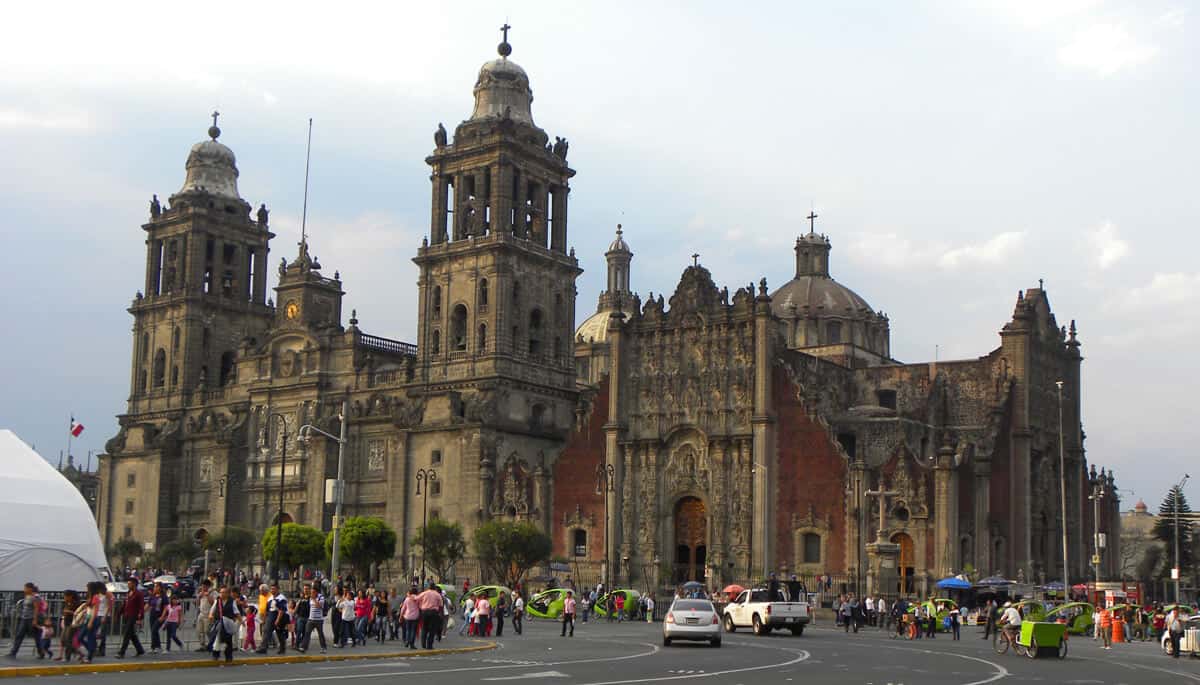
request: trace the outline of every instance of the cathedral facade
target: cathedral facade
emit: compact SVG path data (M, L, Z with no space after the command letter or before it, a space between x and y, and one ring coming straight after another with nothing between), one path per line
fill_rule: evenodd
M505 41L477 75L474 111L449 134L439 123L432 153L430 234L416 250L418 333L414 344L369 334L342 311L343 277L324 269L303 237L294 256L278 263L274 296L268 294L270 214L239 196L237 162L216 124L188 154L185 183L163 206L154 198L146 225L146 279L128 309L134 319L129 404L101 458L97 521L106 544L126 536L154 546L236 525L262 531L281 518L329 530L333 523L332 480L337 477L337 440L298 440L306 424L336 436L346 423L344 514L382 517L400 533L394 572L413 569L419 556L410 543L429 516L460 522L468 534L489 519L532 521L552 535L556 555L628 583L687 578L748 579L773 570L867 578L872 543L894 544L899 589L962 569L1061 578L1063 525L1068 530L1071 576L1082 576L1090 549L1091 512L1080 416L1080 353L1076 331L1058 326L1042 287L1021 291L995 350L974 360L905 365L891 358L888 318L830 276L831 242L811 231L796 240L796 278L772 292L764 282L720 289L698 261L685 269L673 295L641 298L631 290L633 254L620 229L606 254L608 281L595 313L576 328L576 280L582 269L568 241L569 144L534 124L530 82ZM1060 435L1067 490L1067 517L1058 512ZM1116 532L1117 498L1107 498L1101 529Z

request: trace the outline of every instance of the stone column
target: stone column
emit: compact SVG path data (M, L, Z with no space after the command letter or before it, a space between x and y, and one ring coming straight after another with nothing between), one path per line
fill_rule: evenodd
M552 230L550 241L550 248L557 252L566 253L567 225L567 210L568 188L565 183L553 187Z
M891 595L898 586L898 575L897 562L900 550L900 545L878 539L874 542L870 543L865 546L867 558L866 592L868 596Z
M770 325L771 327L770 300L766 287L766 280L762 278L755 304L755 361L754 414L752 419L754 472L753 489L753 528L752 543L753 567L756 572L761 571L765 579L774 563L771 536L771 518L773 510L775 459L774 432L772 407Z
M977 452L974 468L974 498L973 507L974 533L974 565L982 578L992 574L994 567L990 560L991 547L989 517L990 511L990 485L991 465L990 456Z
M486 456L481 455L480 460L479 476L480 482L478 505L479 509L479 518L481 523L490 519L490 505L492 497L492 491L494 476L494 465L490 459Z
M438 244L445 241L446 235L446 221L448 197L448 179L441 174L439 169L436 167L430 178L432 183L430 244Z
M548 482L549 478L547 470L543 465L539 464L534 470L533 476L534 496L534 503L537 513L538 526L548 533L552 533L550 526L550 507Z
M958 496L957 477L954 467L955 453L947 435L937 455L934 475L935 499L934 505L935 525L935 573L940 577L951 575L959 570L960 563L956 559L959 547L958 542Z
M492 167L491 208L491 231L496 236L511 235L512 231L512 222L511 217L513 202L511 197L513 178L513 170L511 165L502 157L500 161Z
M623 460L618 442L621 430L620 398L622 387L621 365L622 359L622 330L623 313L616 311L610 317L608 323L608 339L610 347L609 402L608 413L609 419L604 428L606 436L605 451L605 464L613 467L614 473L613 488L604 493L607 503L607 525L604 544L605 552L602 562L606 569L605 584L611 583L619 571L616 565L618 548L614 539L619 536L620 514L620 505L619 494L623 492Z
M634 505L635 501L634 480L633 446L629 444L624 444L619 447L622 455L622 466L619 472L621 476L622 484L620 493L622 505L621 510L620 525L617 529L618 533L614 536L619 543L622 580L627 586L631 581L631 566L634 556L634 541L636 537L636 530L634 520Z

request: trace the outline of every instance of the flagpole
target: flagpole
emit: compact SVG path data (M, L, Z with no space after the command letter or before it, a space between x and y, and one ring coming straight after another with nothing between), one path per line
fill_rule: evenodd
M67 454L68 460L71 455L71 447L73 438L74 420L73 416L73 412L71 412L69 422L68 437Z

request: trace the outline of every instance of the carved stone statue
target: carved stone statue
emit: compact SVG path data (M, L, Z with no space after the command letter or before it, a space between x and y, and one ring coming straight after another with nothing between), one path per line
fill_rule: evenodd
M280 265L278 271L280 276L282 276L286 273L287 265L286 258L281 258Z
M442 123L439 123L434 135L435 146L440 149L447 145L447 132Z
M552 150L553 154L560 157L565 161L567 156L568 148L568 144L567 139L556 136L555 139Z
M150 203L150 214L153 219L158 219L161 215L161 206L156 194L154 194Z
M257 211L257 220L260 227L265 228L268 226L269 214L269 210L265 206L264 202Z

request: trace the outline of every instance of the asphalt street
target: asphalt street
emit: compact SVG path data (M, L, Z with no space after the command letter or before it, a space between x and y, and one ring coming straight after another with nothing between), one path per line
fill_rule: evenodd
M458 685L540 681L578 685L617 685L673 681L765 685L788 683L966 685L993 683L1063 683L1073 685L1200 683L1200 659L1167 659L1151 642L1117 646L1106 652L1088 638L1072 638L1068 659L1031 659L1013 654L996 655L974 630L966 631L958 643L943 635L934 640L910 641L894 640L872 628L850 636L830 626L812 626L799 638L783 632L760 638L743 632L725 634L722 648L686 643L663 647L660 624L598 622L579 625L574 638L560 637L558 624L534 620L521 637L506 633L492 651L398 659L240 666L162 671L90 674L82 676L95 685L169 682L173 685L264 685L298 683L451 683ZM78 682L80 675L36 678L40 684ZM442 647L465 646L473 642L452 636Z

